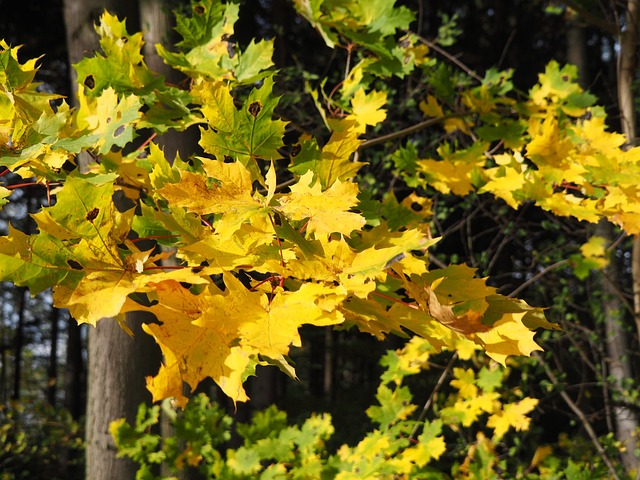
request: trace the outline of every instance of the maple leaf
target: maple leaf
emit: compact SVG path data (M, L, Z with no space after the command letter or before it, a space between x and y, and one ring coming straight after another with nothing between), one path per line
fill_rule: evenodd
M513 313L505 314L499 322L494 323L490 330L476 333L475 336L488 356L504 366L506 366L506 358L510 355L520 355L529 356L534 350L542 350L534 341L535 332L532 331L524 325L523 320L525 313Z
M240 344L267 357L277 359L289 353L290 345L297 346L302 344L297 330L302 324L327 325L342 323L343 317L335 308L344 298L346 292L342 289L307 283L294 292L280 291L271 300L263 292L251 292L231 275L224 275L225 285L228 289L224 295L214 297L219 311L216 319L210 317L198 319L194 324L205 326L223 320L237 326L240 340Z
M535 104L544 107L555 104L560 104L561 108L568 114L576 117L584 114L585 108L591 105L595 101L595 97L589 93L584 93L579 85L575 80L578 74L576 65L565 65L562 69L556 61L550 61L545 68L545 72L539 75L539 83L531 89L530 94L531 101Z
M442 431L443 422L439 419L432 422L426 422L421 433L417 438L416 444L404 450L401 455L402 460L411 462L421 468L428 464L432 459L437 460L446 452L446 444L444 439L441 435Z
M213 84L205 84L200 88L194 89L193 93L203 104L202 111L209 125L208 129L201 129L201 137L200 144L206 152L211 154L220 160L231 158L240 162L250 171L254 180L263 181L257 161L262 160L270 161L281 157L278 149L283 146L282 139L286 122L271 119L280 98L272 95L273 77L267 77L260 88L252 90L241 109L236 109L228 87L220 82Z
M471 174L473 170L479 166L484 164L484 159L475 145L474 148L465 155L459 152L456 158L448 156L444 160L424 159L418 160L416 163L419 172L424 175L426 182L443 193L448 193L452 192L457 195L466 195L473 190L473 185L471 181Z
M352 157L362 143L358 138L360 134L354 120L343 119L339 121L331 120L333 131L329 140L321 150L314 139L309 139L303 136L300 140L301 152L292 159L291 171L298 174L302 175L309 171L313 172L319 180L323 188L329 188L336 180L345 181L355 176L364 163L353 161Z
M235 3L222 4L212 0L205 0L193 5L193 15L189 16L180 14L176 16L176 29L183 38L177 45L182 48L182 52L172 52L160 44L156 46L159 54L166 63L196 79L206 78L214 81L225 80L235 84L252 84L269 75L268 69L274 65L272 60L274 45L273 40L251 41L245 50L241 51L233 41L234 25L239 17L239 5Z
M359 126L355 129L357 132L364 133L367 125L373 126L383 121L386 117L386 110L381 108L387 103L387 97L386 92L372 91L366 94L363 88L359 88L355 93L351 100L352 114L347 117L348 120L355 120Z
M529 133L532 139L527 145L527 156L531 159L538 165L548 165L557 166L562 165L565 160L573 148L573 145L569 139L564 136L556 116L550 112L546 117L542 123L533 124L529 129Z
M503 199L512 208L517 209L521 200L523 187L526 181L525 177L522 172L522 156L517 153L512 156L507 154L493 156L495 160L500 166L493 168L486 169L485 173L490 180L484 186L478 190L478 193L490 192L496 196Z
M89 98L79 91L78 94L79 108L77 112L77 123L79 128L86 130L87 134L81 137L77 142L59 142L60 146L74 150L81 148L95 145L100 153L107 153L114 146L123 147L133 140L134 123L141 117L140 109L142 105L138 97L130 95L120 99L114 89L110 87L102 92L99 97Z
M349 236L354 230L358 230L365 224L365 220L361 215L348 211L358 204L357 196L359 188L354 183L337 181L324 191L319 182L314 183L314 176L313 172L306 172L297 183L291 186L291 193L282 195L279 200L280 205L276 209L294 221L301 220L308 220L306 231L309 234L313 233L316 238L325 238L332 233L336 232Z
M404 386L398 387L392 390L385 385L381 384L378 388L376 395L380 405L373 405L366 410L366 414L370 419L384 427L388 427L399 421L405 420L416 410L417 406L411 403L412 397L411 393L408 388Z
M130 36L126 28L126 22L106 11L101 15L99 23L94 27L100 38L100 46L104 54L96 53L92 56L83 58L75 65L78 81L84 87L77 90L92 96L97 96L107 89L117 89L118 93L130 93L135 92L142 95L149 95L155 87L159 87L162 79L155 76L146 65L142 54L143 40L141 31Z
M248 399L242 385L247 369L255 365L258 354L282 363L291 346L300 346L299 328L302 324L327 325L342 323L343 317L335 308L346 296L342 289L314 284L304 284L295 292L279 291L271 300L264 293L248 290L231 274L224 274L225 290L221 291L213 285L197 296L175 281L158 278L158 283L153 286L153 297L159 302L151 306L137 305L129 301L123 311L147 310L155 314L161 324L151 324L144 327L159 343L165 357L165 363L156 377L148 380L148 387L157 399L175 395L181 403L186 400L181 392L181 380L186 381L193 389L203 379L209 376L235 401L244 401Z
M263 205L261 201L252 197L252 181L250 172L240 163L228 163L200 158L206 177L201 174L184 171L180 172L181 182L166 184L157 192L175 206L184 207L189 211L202 215L214 213L222 214L221 219L216 222L216 231L224 237L228 238L239 229L241 224L260 211Z
M229 397L236 401L246 401L248 398L242 386L245 372L251 365L253 352L235 345L238 334L236 319L225 317L225 321L209 322L206 327L193 323L204 315L218 315L215 301L221 294L211 285L212 295L195 295L175 281L165 281L156 285L154 295L158 302L155 306L147 307L130 303L126 310L147 310L155 314L161 323L143 325L144 330L154 337L160 346L164 357L163 365L156 376L147 378L147 387L153 395L154 400L173 397L183 406L188 402L182 391L183 381L190 385L193 390L204 378L211 377Z
M526 415L533 410L540 401L537 399L527 397L516 403L508 404L503 406L502 410L497 412L490 416L487 422L487 426L494 429L494 439L501 439L507 431L512 427L517 431L527 430L532 419Z

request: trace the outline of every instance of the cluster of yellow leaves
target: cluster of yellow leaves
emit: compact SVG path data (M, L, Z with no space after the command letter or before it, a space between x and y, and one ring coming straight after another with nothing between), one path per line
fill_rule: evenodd
M470 109L457 118L446 118L444 111L434 96L429 96L419 105L424 114L430 117L444 117L444 131L473 136L472 129L490 127L503 135L498 146L501 153L489 153L489 144L476 140L471 147L451 153L445 144L438 148L439 158L415 160L422 180L441 192L465 195L475 190L481 193L491 193L514 208L527 201L534 201L543 208L561 216L570 216L593 223L605 217L630 234L640 234L640 147L626 148L624 135L608 131L604 109L592 105L594 99L577 84L575 66L560 67L553 61L539 77L539 83L532 88L527 101L516 104L497 97L491 97L485 84L462 93L463 103ZM495 112L502 103L520 114L510 120L507 114L498 117ZM516 142L508 135L508 128L524 132Z
M19 172L62 183L54 193L56 205L43 207L34 217L39 231L30 236L14 230L0 240L0 278L40 291L53 285L55 305L67 307L78 321L92 324L133 311L153 312L158 321L143 328L160 344L165 362L157 375L147 381L155 399L174 397L183 405L182 382L194 389L203 378L211 377L235 402L248 399L242 383L258 364L275 364L292 376L296 374L288 361L289 348L300 346L299 327L304 324L354 326L379 338L391 333L405 335L410 331L426 338L435 349L458 349L467 358L479 347L503 364L508 355L529 355L535 348L532 329L548 326L539 309L500 296L464 265L429 272L427 249L437 241L428 234L429 202L414 194L399 202L392 194L379 204L380 213L369 220L363 214L358 184L352 179L362 164L353 161L365 130L385 120L386 93L368 89L364 83L352 82L345 118L329 120L332 133L324 147L308 136L300 138L300 151L286 175L292 178L284 189L278 182L284 170L279 165L285 122L273 117L279 98L272 93L273 77L263 70L271 64L269 43L254 44L235 57L219 45L237 16L237 5L213 6L180 26L191 53L160 52L194 78L190 91L175 96L176 111L183 110L177 125L199 123L204 155L171 164L154 143L127 155L122 151L138 133L163 117L143 102L172 95L170 90L148 70L140 54L142 36L128 36L123 22L106 13L98 27L105 56L98 55L78 66L82 83L77 110L38 108L53 98L34 91L34 63L18 64L15 50L0 44L0 54L19 75L19 82L1 76L0 108L3 164ZM362 2L354 2L362 16L379 23L366 27L385 35L409 20L404 9L391 28L381 10L372 10ZM62 165L86 149L100 159L84 173L60 171ZM233 87L258 77L262 83L237 104ZM450 152L459 179L451 191L465 190L465 159ZM111 86L100 73L112 69L121 83ZM153 238L173 247L172 253L158 253ZM251 57L261 52L270 56L250 66ZM162 132L176 125L163 123L158 127ZM422 215L412 210L414 203L424 208ZM155 91L138 91L149 83ZM172 255L173 266L162 264Z
M499 400L501 395L496 389L502 382L504 371L484 367L478 374L472 369L453 368L454 379L449 384L459 390L454 402L441 410L441 416L448 425L460 425L464 427L468 427L475 423L485 414L489 415L486 425L494 430L493 440L500 440L510 428L520 431L529 429L531 419L527 415L539 404L537 399L526 397L516 402L504 404Z

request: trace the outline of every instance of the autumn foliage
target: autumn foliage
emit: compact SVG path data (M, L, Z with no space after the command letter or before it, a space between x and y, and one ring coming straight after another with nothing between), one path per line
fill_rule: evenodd
M540 310L502 296L462 265L430 271L427 250L437 241L428 233L428 208L418 213L411 208L414 201L427 206L429 201L412 195L400 203L390 200L374 215L365 216L359 208L359 188L354 177L362 163L352 162L368 126L384 121L386 95L353 80L344 95L346 115L326 118L332 134L323 146L314 138L302 136L290 164L280 153L287 124L275 114L279 99L273 94L272 41L253 42L241 53L225 40L233 31L238 5L203 4L190 17L181 17L178 29L185 37L177 53L158 48L165 61L190 77L188 90L169 85L147 68L141 55L142 36L127 34L124 23L105 12L97 29L103 53L78 63L79 107L73 110L57 96L38 92L34 83L35 61L20 64L16 49L3 44L3 82L2 165L19 176L49 185L51 202L34 215L39 230L31 236L13 229L2 241L1 279L30 287L34 293L53 286L55 304L66 307L79 322L115 321L128 311L150 311L160 322L143 327L160 344L165 360L160 372L147 383L156 400L174 396L183 406L182 381L194 388L208 376L236 401L248 400L241 383L260 364L275 364L292 376L296 374L286 358L291 347L301 345L298 330L302 324L354 326L377 337L410 331L428 340L436 349L471 350L478 347L503 364L508 355L529 355L535 348L533 328L549 325ZM199 126L204 156L168 161L146 129L159 133L192 125ZM408 11L400 8L401 16L363 26L391 35L410 19ZM414 39L408 38L399 54L416 68ZM77 154L88 151L93 159L85 172L77 169ZM406 221L390 225L390 212L401 212ZM142 240L154 240L168 248L140 247ZM247 97L233 97L243 86L250 86ZM4 188L5 203L12 191ZM162 264L173 256L175 265Z
M304 324L358 329L381 339L391 334L414 337L395 358L386 358L391 372L378 391L380 405L367 413L383 430L406 420L417 407L403 401L402 377L425 369L429 356L447 349L468 360L479 350L505 367L508 356L528 356L540 348L533 339L537 328L554 329L541 309L499 294L465 264L433 269L428 250L439 241L431 234L429 189L463 196L472 192L493 194L514 208L528 201L556 214L593 222L606 217L633 235L639 232L637 149L623 149L624 137L606 131L604 111L575 82L575 70L552 62L527 95L513 91L509 72L491 71L447 95L427 94L417 106L425 124L439 123L447 131L472 139L469 147L442 143L435 158L424 158L410 141L390 155L396 175L414 190L398 199L392 192L377 200L364 193L358 177L366 149L379 142L373 131L385 122L388 95L379 82L420 72L428 81L437 63L426 41L409 30L414 13L391 2L350 1L347 8L333 3L293 1L297 10L317 31L329 48L348 47L357 51L343 80L329 94L321 87L307 87L326 130L323 138L306 131L287 137L294 123L279 116L278 73L273 65L274 41L256 40L242 49L231 41L240 6L208 0L194 3L191 15L178 15L177 32L183 37L174 50L158 44L157 51L167 64L186 75L183 84L172 85L148 68L141 53L143 35L127 33L124 21L105 12L97 26L102 52L77 64L79 106L72 109L62 97L37 90L37 60L20 61L18 48L0 42L0 165L20 179L20 189L34 183L47 187L48 203L32 216L38 227L32 234L14 229L0 239L0 279L29 287L34 294L52 287L55 305L68 308L79 323L121 322L128 312L151 312L159 322L143 325L162 350L164 361L157 375L146 380L155 401L172 398L184 408L183 381L193 389L210 376L234 402L249 400L242 384L258 365L274 365L295 378L289 349L302 345L298 329ZM478 371L461 368L452 369L456 400L439 412L444 422L468 427L484 415L496 441L511 428L525 429L536 400L525 397L504 406L496 389L503 379L496 368L487 366ZM426 424L417 446L403 445L397 460L420 466L443 453L442 423ZM154 141L157 135L197 127L201 153L188 158L167 158ZM584 258L602 258L602 245L595 240L583 248ZM18 186L5 184L0 190L4 205ZM365 455L366 443L360 453L344 450L343 463ZM78 160L82 153L92 158L85 167ZM406 438L406 423L396 438Z

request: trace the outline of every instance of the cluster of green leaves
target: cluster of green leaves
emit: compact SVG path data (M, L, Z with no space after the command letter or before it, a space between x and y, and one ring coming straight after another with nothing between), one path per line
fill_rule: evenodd
M385 120L386 92L372 89L373 82L427 66L427 47L405 32L414 14L392 1L294 2L299 12L319 31L329 46L345 41L358 46L357 61L327 110L317 102L331 134L325 143L304 133L293 146L291 158L281 155L287 123L276 117L279 98L274 92L273 40L252 42L243 50L230 42L240 5L206 0L193 3L191 15L177 17L178 32L183 36L175 51L156 47L164 62L186 75L185 89L170 85L148 68L141 53L142 34L128 34L124 22L105 12L97 28L102 52L77 63L79 107L72 109L59 96L39 92L35 83L36 61L18 62L18 48L0 43L0 166L32 182L46 186L53 200L33 215L38 231L30 235L13 228L0 242L0 279L29 287L34 294L52 286L55 305L68 308L76 320L93 325L105 318L121 319L127 312L148 311L159 320L143 327L161 346L165 364L147 384L155 400L173 397L184 407L183 381L194 390L201 380L210 376L235 402L248 400L242 382L258 365L275 364L291 376L296 376L288 357L291 346L300 346L299 327L303 324L358 328L381 339L388 334L418 334L438 350L470 351L479 348L504 365L508 355L527 355L539 348L532 338L537 327L553 328L539 309L500 295L464 265L430 271L427 252L436 241L429 233L429 200L414 193L401 201L391 194L381 202L363 197L354 178L363 164L353 160L368 128ZM204 155L169 160L153 140L155 135L196 125ZM77 158L88 153L92 161L82 168ZM11 189L4 188L0 193L9 202Z
M0 480L41 479L60 480L73 477L82 470L84 448L81 429L78 423L72 420L67 411L54 409L49 404L13 403L0 406Z
M163 402L162 409L171 422L176 435L164 439L151 428L159 422L161 407L141 405L134 426L121 419L113 422L111 428L120 456L131 458L141 465L136 478L149 480L159 478L153 474L154 467L163 464L174 474L186 469L195 469L206 478L246 479L253 478L333 478L342 480L368 478L441 478L450 474L460 478L499 478L497 470L523 475L526 469L529 479L539 478L537 472L550 471L551 453L549 447L531 457L532 451L519 452L517 457L503 458L514 432L528 429L537 400L525 397L517 388L507 388L508 371L494 362L483 361L471 352L468 359L485 364L476 373L470 368L446 368L444 376L453 371L450 386L436 385L428 397L434 413L427 418L414 401L414 392L424 380L424 375L438 359L434 348L428 341L415 337L401 349L388 351L381 363L385 367L376 397L377 402L366 411L374 427L354 446L342 445L334 452L327 452L326 445L336 430L328 414L313 414L298 426L288 424L286 414L273 406L255 414L250 423L237 425L203 394L197 396L180 412L168 401ZM467 445L456 447L456 438L462 435L471 437L472 449ZM233 431L242 439L242 445L236 448L228 447ZM418 381L409 386L407 379L418 375ZM556 463L553 468L556 472L562 466Z

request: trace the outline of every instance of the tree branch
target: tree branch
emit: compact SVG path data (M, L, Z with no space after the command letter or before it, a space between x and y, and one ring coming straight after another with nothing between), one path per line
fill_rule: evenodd
M378 137L367 140L360 145L358 150L371 147L382 143L406 136L422 129L426 128L453 118L459 118L471 115L473 112L461 112L440 116L442 117L430 118L406 128Z
M568 394L564 390L560 390L559 393L562 398L580 421L596 449L596 450L609 470L611 477L616 480L620 480L612 463L598 439L596 434L587 418L580 408L576 405ZM554 386L559 386L560 383L550 367L542 357L535 351L532 355L543 367L547 376L551 381Z

